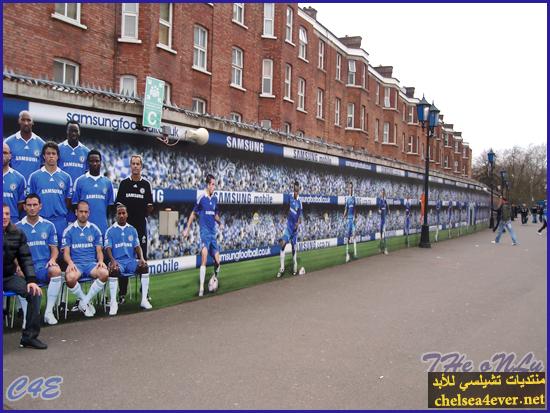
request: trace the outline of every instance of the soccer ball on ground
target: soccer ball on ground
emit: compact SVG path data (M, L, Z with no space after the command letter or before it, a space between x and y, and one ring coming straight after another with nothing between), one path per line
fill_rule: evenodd
M208 291L211 292L215 292L218 288L218 280L216 276L214 275L213 274L209 281L208 286Z
M304 267L301 267L299 270L299 275L303 275L306 274L306 271Z

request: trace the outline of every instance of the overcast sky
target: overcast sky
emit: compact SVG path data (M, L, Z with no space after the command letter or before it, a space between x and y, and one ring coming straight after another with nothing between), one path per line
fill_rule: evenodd
M318 11L317 20L338 37L358 35L362 37L362 47L369 53L371 66L386 65L394 67L393 74L403 86L415 86L415 97L422 97L423 92L431 103L433 99L444 116L445 122L454 124L454 130L462 132L465 141L470 143L474 156L491 147L495 150L510 148L515 145L526 146L530 143L539 144L547 141L547 4L368 4L300 3L300 7L311 6ZM419 42L419 33L423 33L424 42Z

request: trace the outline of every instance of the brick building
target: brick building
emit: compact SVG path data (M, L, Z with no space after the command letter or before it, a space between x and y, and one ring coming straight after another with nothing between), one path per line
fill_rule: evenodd
M403 87L392 75L392 66L372 67L358 36L338 38L317 20L316 11L311 8L300 9L296 3L163 3L159 4L115 3L37 3L33 4L4 4L4 67L11 71L39 79L52 79L61 83L87 85L143 96L146 75L166 81L166 104L284 131L290 134L338 144L354 151L423 167L426 137L416 118L414 87ZM431 169L459 177L471 177L472 149L441 115L441 122L430 144Z

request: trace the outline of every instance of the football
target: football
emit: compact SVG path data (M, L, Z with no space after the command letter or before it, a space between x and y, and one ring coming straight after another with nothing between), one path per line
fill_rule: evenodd
M216 276L214 275L213 274L209 281L208 286L209 293L210 292L215 292L218 288L218 280Z
M306 274L306 271L304 267L301 267L299 270L299 275L303 275Z

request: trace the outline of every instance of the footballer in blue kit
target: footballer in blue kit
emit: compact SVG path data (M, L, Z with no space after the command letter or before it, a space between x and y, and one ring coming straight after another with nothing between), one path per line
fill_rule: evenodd
M133 226L127 223L128 214L126 205L121 204L117 204L116 215L117 222L108 228L105 237L105 251L109 260L109 270L110 308L109 315L116 315L118 310L117 293L119 277L126 277L137 274L141 274L141 287L142 295L141 308L147 309L151 309L152 306L147 298L149 287L148 265L143 255L137 231Z
M25 199L24 205L26 216L15 225L25 233L27 240L27 244L30 250L37 279L40 284L49 284L47 292L47 302L44 316L44 320L47 324L54 325L58 323L53 313L53 309L58 297L62 285L61 270L57 263L57 259L59 254L58 245L58 236L54 225L49 221L43 218L39 215L42 205L40 198L37 194L29 194Z
M76 206L79 201L83 200L87 201L90 207L90 214L89 221L97 225L104 236L108 226L107 214L109 206L114 205L114 192L112 182L106 177L100 174L102 156L100 152L94 149L87 156L87 160L89 167L89 171L77 178L74 184L72 199L73 206Z
M349 181L348 188L349 194L345 200L344 219L347 219L346 232L346 262L350 261L349 249L349 245L352 239L353 240L354 252L354 258L356 258L357 254L355 234L356 205L356 199L353 193L353 183Z
M43 148L45 164L42 168L32 173L28 182L28 193L35 193L39 195L43 205L41 213L43 217L52 222L55 226L58 234L62 234L67 226L67 214L71 206L72 190L72 181L69 175L58 167L57 163L59 155L59 149L57 144L53 142L47 142Z
M32 173L40 168L42 164L42 158L44 142L41 138L32 132L33 122L31 114L27 111L20 111L18 122L20 127L20 131L8 137L5 142L10 148L12 156L11 164L12 168L19 172L27 181Z
M63 234L62 240L64 259L67 264L66 275L66 282L67 286L72 293L76 295L79 300L79 309L84 313L86 317L93 317L95 314L95 309L91 303L92 298L103 290L105 284L108 278L108 269L104 262L102 236L101 232L97 226L89 221L89 204L85 201L80 201L77 206L76 212L77 220L66 228ZM84 293L78 281L82 277L90 277L95 279L86 295Z
M388 255L386 240L386 219L389 212L388 204L385 195L385 189L382 189L380 198L378 198L377 203L379 211L380 217L380 243L379 248L380 252L382 252L386 255Z
M299 225L303 211L302 202L299 196L299 192L300 188L299 184L296 180L293 185L293 193L289 201L289 211L287 217L287 223L283 235L279 240L280 248L280 268L276 278L281 278L285 271L285 248L288 243L290 243L292 248L293 264L293 275L298 275L297 258L297 238Z
M10 216L16 221L20 215L25 197L26 182L24 177L18 172L9 166L11 158L11 151L9 147L6 143L3 143L3 204L8 205L10 209Z
M224 228L219 215L218 198L214 195L215 187L215 177L209 173L206 178L206 188L204 194L200 195L188 219L186 227L183 233L184 238L188 237L190 228L197 215L199 220L201 244L200 242L201 258L201 264L199 274L200 283L198 296L203 296L204 292L204 283L206 275L206 266L208 255L213 256L215 269L214 273L209 281L209 286L216 286L211 288L214 292L217 288L220 268L220 257L219 250L216 239L217 234L216 225L217 223L221 232Z

